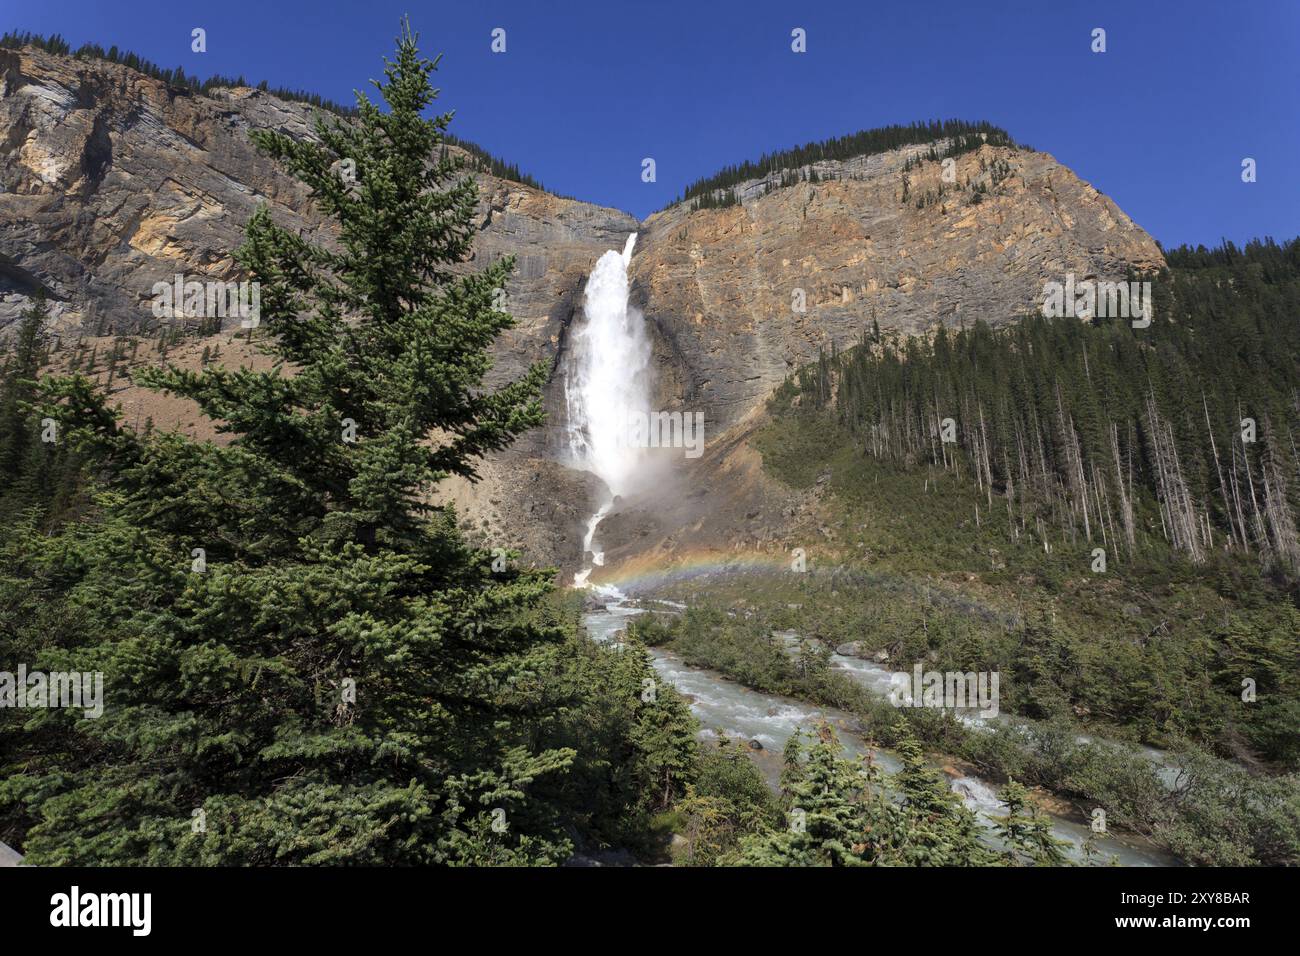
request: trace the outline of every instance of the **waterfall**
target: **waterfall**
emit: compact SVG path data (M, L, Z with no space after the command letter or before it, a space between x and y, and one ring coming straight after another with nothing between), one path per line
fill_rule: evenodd
M600 257L586 283L583 320L573 333L565 373L565 395L569 450L574 466L594 473L604 481L611 496L591 518L583 543L584 553L593 552L593 565L603 564L603 553L594 551L595 529L614 503L614 497L627 493L635 479L642 452L628 438L629 422L649 415L649 373L651 350L641 314L628 306L629 282L627 273L637 235L629 235L622 253L610 249ZM576 585L584 585L590 566L575 578Z
M622 253L611 250L602 255L591 272L585 290L584 319L572 336L572 348L565 381L569 446L575 464L600 476L614 496L625 493L637 467L638 449L627 447L629 417L649 413L648 372L651 352L640 313L628 307L629 284L627 272L637 235L629 235Z

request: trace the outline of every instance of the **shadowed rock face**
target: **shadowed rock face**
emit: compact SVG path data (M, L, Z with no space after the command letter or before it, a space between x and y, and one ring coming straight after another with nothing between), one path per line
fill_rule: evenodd
M739 206L693 212L683 203L639 222L627 214L479 174L478 235L470 268L508 253L517 257L507 305L519 324L498 341L492 384L516 377L534 361L554 370L545 399L551 422L484 466L481 486L443 489L487 540L521 545L533 559L576 567L584 523L605 492L598 482L555 464L564 454L562 361L569 326L581 313L584 280L601 254L640 232L631 268L632 297L650 325L656 376L655 407L705 412L709 442L724 441L703 463L743 460L741 431L724 437L725 429L747 420L784 376L823 348L851 346L872 327L916 334L941 323L1004 322L1035 306L1045 281L1076 277L1121 278L1128 269L1163 265L1158 246L1110 201L1043 152L989 147L956 158L955 180L940 197L941 165L931 161L906 171L909 199L902 200L904 164L925 146L816 166L821 182L779 187L780 174L738 186ZM310 137L312 108L245 87L201 95L179 91L121 65L25 50L0 53L0 336L38 290L52 300L53 325L65 340L96 331L152 330L151 287L176 276L231 281L241 277L232 256L257 205L267 203L279 223L327 245L335 239L302 186L256 151L247 134L259 127ZM742 501L715 507L697 493L702 486L739 494L748 484L696 472L691 496L665 493L666 500L692 503L693 513L682 516L703 538L723 541L737 529L723 515L753 511ZM631 553L633 535L620 549L618 516L612 514L604 543L611 554ZM249 359L229 338L238 320L228 320L221 362ZM149 395L133 388L135 420L150 416ZM654 525L683 527L668 509L656 508ZM634 537L647 544L659 536L642 520ZM794 311L795 289L802 290L806 311ZM916 207L928 192L936 201Z
M313 208L306 189L256 150L247 135L255 128L277 129L294 136L311 136L312 108L245 87L201 95L179 92L122 65L51 55L28 47L21 51L0 51L0 123L7 132L0 148L0 328L12 322L33 292L43 289L51 299L58 329L70 334L88 326L129 332L154 321L150 310L152 285L180 273L206 279L232 280L239 275L231 254L241 243L245 226L259 204L269 204L277 222L318 242L331 243L334 234ZM498 379L514 377L529 363L555 354L563 326L579 306L581 285L594 260L637 228L636 220L625 213L559 197L481 174L475 258L517 257L516 271L508 289L509 304L520 325L500 342Z
M24 296L41 286L51 298L58 328L67 334L89 323L126 331L152 318L148 305L152 285L182 271L215 279L234 278L236 268L230 254L241 242L243 226L261 201L272 205L288 226L322 239L321 222L308 205L304 188L276 173L270 161L256 153L246 135L255 126L275 126L297 136L308 131L306 110L247 89L212 98L180 93L121 65L54 56L30 49L0 52L0 119L7 131L0 163L0 216L5 222L0 254L11 266L0 307L0 323L12 321L24 303Z

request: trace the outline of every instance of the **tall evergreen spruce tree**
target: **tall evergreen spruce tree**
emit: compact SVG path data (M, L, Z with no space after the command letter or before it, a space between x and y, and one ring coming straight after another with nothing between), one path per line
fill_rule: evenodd
M79 759L12 777L0 786L0 803L24 803L31 820L24 849L31 863L544 863L562 860L570 849L554 794L575 752L540 740L535 718L546 705L537 676L553 663L563 628L528 612L550 586L542 573L492 570L492 556L465 545L451 513L426 505L430 488L447 475L474 476L475 459L540 422L541 367L495 392L484 389L491 342L512 320L493 304L513 265L505 259L469 275L450 268L470 251L477 188L437 146L451 116L423 117L436 95L415 38L406 24L378 89L387 111L359 94L356 121L318 120L316 140L256 132L257 144L303 182L340 230L337 248L319 247L276 225L265 207L251 221L240 259L261 287L263 346L279 360L270 370L154 368L137 376L144 385L191 399L232 438L224 447L171 434L142 436L125 429L87 378L49 380L43 392L67 439L93 456L103 520L62 542L45 567L62 581L79 630L53 636L45 664L105 673L107 708L98 721L57 710L34 712L27 729L66 734ZM338 174L355 163L355 181Z
M995 817L997 831L1006 846L1008 856L1015 862L1040 866L1059 866L1069 863L1064 848L1069 845L1052 834L1050 820L1036 808L1023 785L1011 778L999 794L1008 809L1005 816Z
M982 845L976 819L944 785L936 773L925 766L919 746L910 738L904 739L904 769L894 780L898 795L885 791L877 766L845 758L833 729L823 724L806 753L796 733L786 745L782 787L788 812L799 825L770 830L742 841L740 863L761 866L959 865L972 866L996 864L1001 860Z
M789 818L788 826L747 839L743 845L742 864L754 866L861 866L870 862L864 855L865 845L857 845L866 830L867 809L865 794L875 783L857 762L842 757L838 740L829 725L819 728L818 736L805 751L797 734L791 737L784 751L786 764L782 782Z
M928 765L919 743L906 731L897 748L904 765L895 778L907 816L906 845L903 856L908 865L947 866L959 865L970 866L989 865L995 860L980 840L979 825L976 816L947 785L938 772Z
M37 298L22 314L11 354L0 363L0 477L4 477L6 487L20 477L28 450L36 438L24 406L35 399L37 379L42 358L43 344L43 327L48 315L48 308L43 298Z
M16 513L39 504L41 487L49 477L50 446L40 441L39 419L33 415L31 407L37 396L37 380L46 349L44 326L50 313L43 297L37 297L22 314L10 353L0 363L0 519L11 520Z

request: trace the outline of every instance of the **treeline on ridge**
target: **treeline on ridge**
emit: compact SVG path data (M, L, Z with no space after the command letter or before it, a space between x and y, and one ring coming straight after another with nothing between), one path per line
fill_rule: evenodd
M759 159L725 167L715 174L692 182L671 205L688 200L698 200L692 208L709 208L734 204L736 198L729 188L747 181L765 177L776 171L799 169L821 161L840 160L886 152L903 147L948 139L952 141L942 155L950 156L973 150L986 143L995 146L1016 146L1006 131L985 121L972 122L954 119L885 126L764 154ZM713 196L718 190L728 190L723 199ZM794 184L783 176L782 185ZM815 171L809 179L817 182Z
M165 68L132 52L120 50L115 44L107 49L96 43L86 43L74 50L69 42L59 34L45 36L28 32L9 31L0 38L0 49L15 49L31 46L49 53L83 59L97 59L119 64L163 82L169 86L203 95L220 88L252 87L286 101L299 102L345 117L355 118L358 112L355 106L344 105L315 93L282 87L270 87L266 80L253 84L243 76L232 77L215 74L204 79L186 74L183 67ZM542 182L521 170L517 163L512 163L495 156L477 144L446 132L443 142L461 149L470 155L469 165L475 170L545 191Z

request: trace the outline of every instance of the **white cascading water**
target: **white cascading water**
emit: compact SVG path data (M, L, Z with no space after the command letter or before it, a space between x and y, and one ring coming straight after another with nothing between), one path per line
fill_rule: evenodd
M565 380L569 449L575 466L592 472L602 479L612 495L590 519L583 544L584 553L593 552L592 565L603 564L603 553L594 551L595 529L613 506L614 498L627 492L636 475L641 452L628 441L628 423L649 416L649 370L651 351L641 315L628 305L628 270L637 234L629 235L622 253L612 250L603 254L591 272L585 289L584 320L574 332ZM589 566L575 576L575 586L583 587L593 567Z

